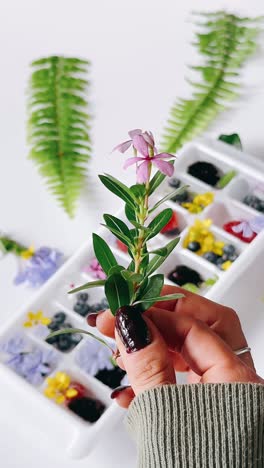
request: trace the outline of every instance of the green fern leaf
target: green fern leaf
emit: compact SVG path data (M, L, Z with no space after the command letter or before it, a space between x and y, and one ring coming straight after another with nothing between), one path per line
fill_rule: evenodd
M77 200L85 180L87 162L90 156L91 151L89 131L89 115L86 111L88 106L85 93L89 83L86 78L89 62L75 58L69 58L58 56L52 56L37 60L32 63L32 73L29 85L28 108L28 137L30 148L29 156L37 165L41 174L45 179L50 190L70 217L74 216Z
M229 102L238 96L239 80L239 70L245 61L256 49L256 39L261 29L258 24L264 18L242 18L223 11L209 13L197 13L203 19L197 24L203 29L195 34L195 45L204 59L204 64L191 68L201 75L201 81L188 80L193 89L191 99L178 99L171 109L169 118L163 134L163 148L168 152L173 153L179 149L183 144L192 139L205 130L218 114L226 108Z

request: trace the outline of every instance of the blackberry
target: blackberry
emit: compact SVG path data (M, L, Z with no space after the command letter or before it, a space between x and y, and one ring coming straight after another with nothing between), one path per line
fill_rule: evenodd
M119 367L115 367L112 369L106 369L106 368L99 371L97 373L94 377L109 387L113 389L119 386L120 386L121 382L123 378L126 373L121 369Z
M69 402L68 407L70 410L86 421L91 422L96 422L100 417L105 410L105 406L98 400L83 396L83 397L73 399Z
M180 265L168 275L168 279L177 284L180 286L182 286L187 283L191 283L197 285L195 286L199 286L203 281L203 279L197 271L190 268L184 265Z
M212 186L216 185L220 178L220 176L217 167L211 163L210 163L203 161L197 161L188 167L188 173L192 175L194 177Z

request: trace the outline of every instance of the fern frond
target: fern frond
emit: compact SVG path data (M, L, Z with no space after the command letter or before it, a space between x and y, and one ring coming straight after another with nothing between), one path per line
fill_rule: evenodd
M196 31L194 44L204 59L203 65L190 67L200 74L200 81L194 81L188 80L193 89L191 99L178 99L170 111L170 116L164 131L162 143L163 149L170 153L177 151L183 144L192 139L205 130L216 116L227 107L227 103L238 96L239 80L239 70L245 61L256 49L256 39L260 31L258 24L263 18L242 18L223 11L209 13L197 13L203 20L197 24L202 27L202 31Z
M91 151L88 120L90 116L86 111L88 106L85 93L89 83L86 78L89 62L75 58L69 58L58 56L52 56L37 60L32 63L33 69L29 85L28 107L29 111L28 124L28 136L30 147L29 157L37 164L40 172L46 180L50 190L56 197L69 216L73 216L76 208L76 204L86 175L86 167Z

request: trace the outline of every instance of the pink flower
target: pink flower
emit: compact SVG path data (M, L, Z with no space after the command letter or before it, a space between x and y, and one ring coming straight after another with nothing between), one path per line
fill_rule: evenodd
M132 145L135 151L142 156L135 156L128 159L124 165L124 169L134 164L137 164L137 182L141 184L145 183L149 180L152 164L158 168L160 172L170 177L173 175L174 169L172 164L164 160L174 158L175 156L168 153L163 153L157 154L154 138L152 132L148 131L143 132L139 129L136 129L129 132L130 140L124 142L115 147L113 151L117 150L123 153Z
M136 150L134 143L134 138L137 136L141 136L148 145L156 152L154 138L152 132L148 131L142 132L143 131L139 129L135 129L128 132L130 139L116 146L113 150L114 151L118 151L122 153L126 152L129 148L131 146L133 146Z
M104 280L107 277L101 266L95 257L90 263L90 264L85 266L83 269L84 272L89 273L95 278Z
M236 225L232 227L233 232L238 233L242 233L243 237L248 238L250 238L254 233L257 234L261 232L264 228L264 216L258 216L258 217L251 219L253 220L245 221L241 221L241 223Z
M149 155L149 145L144 138L140 135L135 135L133 141L133 146L142 156L138 157L138 156L130 158L126 161L124 165L124 169L134 164L137 164L137 183L146 183L149 178L149 171L152 164L158 168L160 172L170 177L173 175L174 169L173 165L164 159L170 159L175 157L168 153L153 154L153 156Z

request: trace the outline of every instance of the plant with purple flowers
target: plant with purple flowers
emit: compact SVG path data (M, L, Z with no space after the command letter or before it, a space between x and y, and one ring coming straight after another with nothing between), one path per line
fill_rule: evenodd
M22 283L26 283L33 287L38 287L48 280L57 270L61 265L63 261L63 254L58 250L47 247L41 247L35 251L33 247L27 248L21 244L6 236L0 236L0 247L4 253L12 252L23 260L20 270L14 279L14 283L18 285Z
M183 186L178 188L155 203L151 200L153 194L166 176L172 176L174 171L173 162L175 156L167 153L158 153L152 133L136 129L129 132L130 139L119 145L114 149L123 153L132 147L134 155L125 162L124 168L136 164L137 183L129 187L109 174L99 175L100 180L106 188L124 201L125 205L125 213L128 223L110 214L104 214L104 227L112 233L115 237L126 245L131 261L127 268L119 264L107 242L99 235L93 233L93 246L96 259L104 273L105 278L100 278L69 291L69 294L95 287L103 287L112 314L116 315L122 308L126 308L138 315L156 302L178 299L183 294L173 294L162 296L161 292L164 284L164 274L153 274L163 263L179 242L178 236L159 249L152 250L148 242L159 234L171 219L173 212L171 208L166 208L160 211L161 204L174 197L187 187ZM63 333L74 333L74 329L64 329L53 333L49 336L53 336ZM152 171L154 166L160 170L152 177ZM89 331L77 331L92 335Z
M11 338L0 346L0 350L5 356L4 363L18 374L29 382L34 385L40 385L45 377L50 374L50 373L55 366L57 361L57 356L55 352L43 350L33 346L22 337L18 335Z

